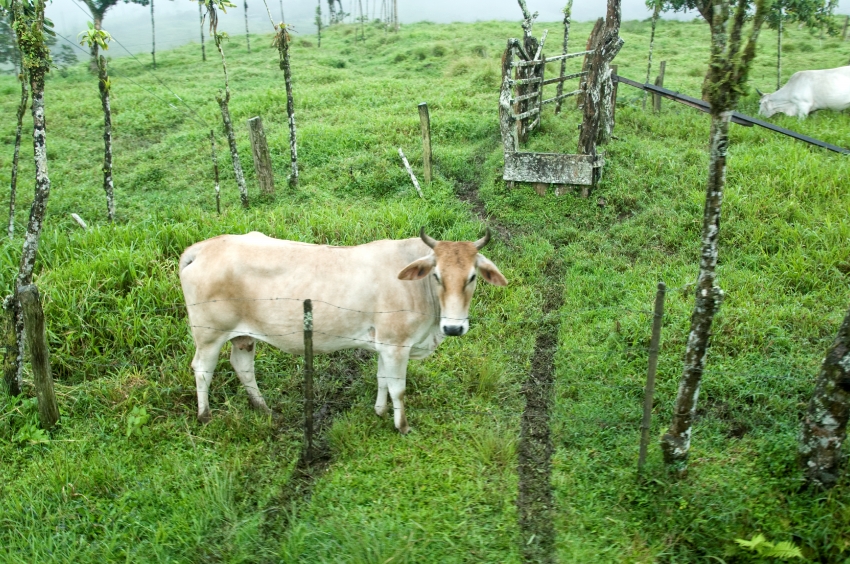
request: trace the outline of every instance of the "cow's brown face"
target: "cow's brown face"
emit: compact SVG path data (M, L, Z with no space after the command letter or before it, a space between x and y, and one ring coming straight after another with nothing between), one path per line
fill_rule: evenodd
M492 285L507 286L507 281L495 265L478 252L489 241L489 233L482 239L476 242L458 242L436 241L424 234L424 229L421 233L423 241L433 249L432 253L410 264L398 274L398 278L404 280L417 280L430 276L440 303L440 329L445 336L462 336L469 330L468 311L479 275Z

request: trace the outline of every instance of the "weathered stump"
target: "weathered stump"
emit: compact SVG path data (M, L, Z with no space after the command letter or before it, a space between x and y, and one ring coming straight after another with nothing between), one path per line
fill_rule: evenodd
M45 330L44 316L37 289L35 285L30 285L19 287L18 294L24 315L24 321L27 339L29 346L35 386L38 402L39 419L42 429L49 430L59 421L59 414L50 367Z

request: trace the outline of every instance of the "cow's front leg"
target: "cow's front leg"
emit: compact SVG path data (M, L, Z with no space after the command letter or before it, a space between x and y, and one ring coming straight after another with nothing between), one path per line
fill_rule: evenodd
M387 402L386 397L388 391L393 404L394 420L395 427L403 434L407 434L410 430L405 416L404 399L406 384L406 372L409 354L406 348L400 347L388 347L383 350L379 350L378 371L378 396L375 407L378 414L383 415L387 409Z

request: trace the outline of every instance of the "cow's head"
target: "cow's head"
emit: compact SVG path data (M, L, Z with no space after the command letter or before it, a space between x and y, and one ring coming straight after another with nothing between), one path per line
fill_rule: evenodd
M759 115L766 117L770 117L775 114L778 110L774 108L774 104L772 103L770 94L761 92L758 88L756 91L760 97Z
M460 242L438 241L428 236L422 227L419 237L433 250L430 254L413 262L402 270L397 277L401 280L417 280L430 276L430 282L438 297L440 305L440 327L443 334L449 336L461 336L469 330L468 312L472 296L479 276L489 283L500 286L507 286L507 280L493 263L478 252L488 243L490 236L489 227L483 239L473 242Z

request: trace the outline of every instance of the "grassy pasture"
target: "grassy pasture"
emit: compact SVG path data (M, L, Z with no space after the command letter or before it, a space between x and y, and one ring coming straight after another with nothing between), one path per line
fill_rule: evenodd
M522 34L518 23L484 22L473 24L415 24L394 35L368 27L366 44L356 43L352 26L329 27L318 50L313 36L296 37L292 51L301 173L299 190L285 188L289 156L283 80L273 49L247 52L239 37L225 45L233 92L231 110L252 199L251 210L241 209L213 95L223 81L214 57L202 64L195 44L160 54L157 73L192 109L192 113L131 58L112 60L117 224L107 225L101 178L101 117L96 81L81 65L49 79L46 96L52 193L36 278L44 300L63 423L47 438L36 433L34 401L2 398L0 417L0 560L10 562L198 562L515 562L520 560L516 460L523 382L529 370L550 265L558 265L562 297L552 415L556 558L563 562L757 562L733 542L762 532L770 541L793 541L814 562L844 562L850 558L850 484L846 478L828 494L800 491L794 460L796 430L821 359L847 307L850 282L850 160L762 130L732 126L719 275L726 297L715 325L687 480L669 481L653 444L645 483L634 478L654 283L663 279L669 286L652 436L662 433L675 397L693 297L707 160L708 116L665 100L660 116L642 110L640 93L621 84L614 141L607 148L605 176L591 198L538 196L527 186L508 192L500 178L502 162L497 119L499 60L507 38ZM294 474L300 445L300 360L260 346L257 359L260 387L280 416L276 421L249 411L246 398L223 353L211 394L212 424L196 423L194 381L188 367L193 352L175 270L183 248L212 235L257 230L276 237L342 245L415 235L422 224L437 238L476 239L488 221L499 233L486 252L510 281L508 288L479 287L473 307L473 330L408 368L408 415L414 432L401 438L390 421L373 416L376 359L348 352L317 358L318 398L341 409L322 434L333 456L324 473L305 486ZM705 23L662 21L653 60L668 60L665 87L698 96L708 51ZM847 63L850 44L792 29L785 38L784 74ZM431 108L436 177L420 201L397 157L398 146L421 171L417 102ZM275 198L259 199L244 121L262 114L279 186ZM560 117L547 111L529 149L574 152L579 114L569 103ZM818 113L803 121L777 116L774 123L850 148L850 114ZM618 72L637 81L645 78L649 23L625 22ZM7 186L18 87L12 77L2 76L0 182ZM766 30L751 78L764 91L775 83L774 35ZM217 130L224 213L216 216L207 138L209 127ZM9 294L21 248L20 237L0 245L1 290ZM25 227L32 173L31 144L24 139L17 234ZM591 24L574 24L570 51L582 49ZM756 114L755 93L742 100L741 112ZM77 212L92 226L82 233L68 215ZM559 24L550 23L550 47L556 51ZM132 424L142 408L148 420Z

